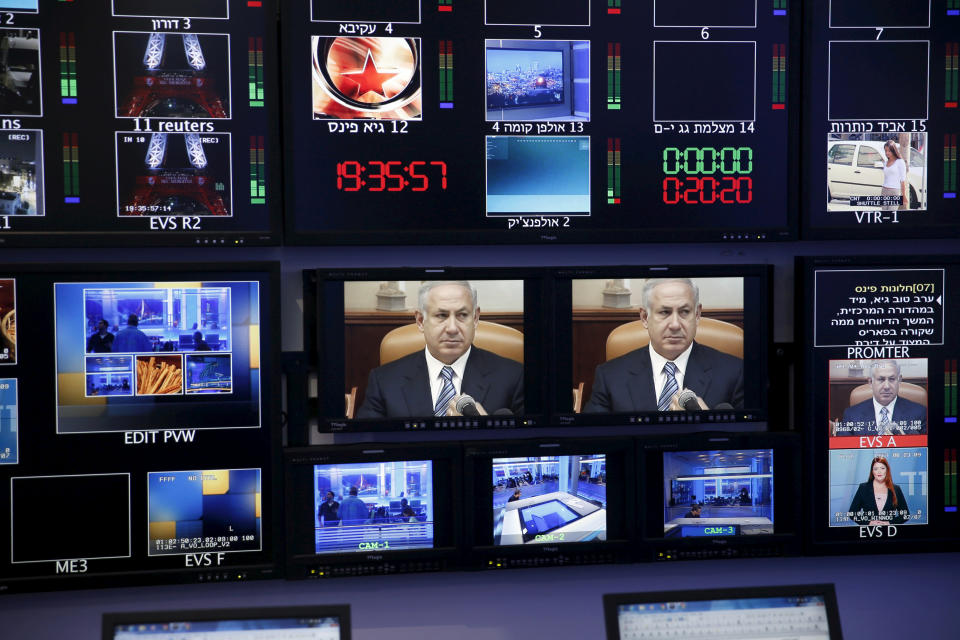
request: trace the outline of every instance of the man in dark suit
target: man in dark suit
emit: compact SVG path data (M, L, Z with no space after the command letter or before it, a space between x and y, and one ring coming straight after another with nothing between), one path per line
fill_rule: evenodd
M456 400L462 395L469 395L476 401L480 414L486 414L485 406L492 411L506 408L515 415L524 413L523 365L472 345L479 319L476 290L466 281L453 282L427 282L420 289L416 322L425 339L426 348L374 369L370 373L363 403L356 414L357 418L391 418L457 415Z
M869 368L869 381L872 392L872 398L847 408L836 428L836 436L881 435L921 435L927 433L925 407L898 395L902 377L899 363L894 360L872 361Z
M688 279L650 279L644 284L640 317L649 334L650 344L597 366L590 400L584 409L584 413L623 413L682 410L677 400L680 390L689 389L695 392L700 409L714 408L722 402L738 409L743 408L743 364L741 359L694 342L701 313L698 288Z

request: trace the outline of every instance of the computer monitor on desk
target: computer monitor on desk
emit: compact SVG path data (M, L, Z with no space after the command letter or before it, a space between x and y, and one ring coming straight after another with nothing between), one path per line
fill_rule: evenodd
M831 583L818 585L804 585L638 593L632 594L605 594L603 598L607 640L655 640L671 638L693 638L708 637L714 640L731 640L749 637L775 638L780 637L802 638L812 640L841 640L842 636L834 587Z

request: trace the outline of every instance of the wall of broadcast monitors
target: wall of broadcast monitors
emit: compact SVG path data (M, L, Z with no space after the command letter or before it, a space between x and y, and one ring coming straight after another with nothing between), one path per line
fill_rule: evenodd
M506 1L407 0L392 2L283 2L285 152L287 164L288 243L396 244L504 242L591 242L676 240L768 240L794 237L796 216L792 156L790 96L800 84L787 77L800 68L788 64L791 34L799 29L799 10L787 11L786 2L740 1L720 7L701 2L676 3L660 0L641 6L614 0Z
M7 266L0 277L0 313L3 341L0 357L0 479L0 510L11 525L0 530L0 591L161 582L187 582L274 577L281 547L278 537L280 483L276 479L279 446L278 315L274 301L280 289L277 263L239 263L229 266L201 264L190 265L65 264L53 267Z
M191 2L104 0L97 2L39 2L35 0L10 0L1 6L0 50L0 246L160 244L165 245L239 245L280 243L279 138L276 68L275 1L199 0Z
M958 8L954 2L923 1L894 3L834 0L805 4L803 134L805 147L802 178L804 202L803 233L804 237L846 239L853 231L860 238L958 236L956 221L958 183L957 140L960 129L958 58ZM819 156L826 143L826 156Z
M806 310L798 322L806 346L799 402L804 408L811 476L810 547L816 552L873 552L955 544L959 525L957 484L958 420L956 319L960 313L950 293L960 284L960 261L956 256L888 257L798 259L797 308Z
M456 429L610 425L663 425L683 422L693 429L766 421L771 301L769 267L760 265L702 266L678 267L613 267L572 269L440 268L434 269L304 270L304 330L306 350L323 366L315 414L321 431L432 431ZM662 361L654 374L653 358L684 354L688 362L680 380L702 400L702 406L666 413L658 410ZM441 364L461 362L463 369L455 383L456 391L480 402L484 414L472 417L457 410L436 412ZM477 295L476 310L468 289L454 283L464 280ZM453 312L463 312L470 321L452 323ZM645 295L653 313L645 311Z

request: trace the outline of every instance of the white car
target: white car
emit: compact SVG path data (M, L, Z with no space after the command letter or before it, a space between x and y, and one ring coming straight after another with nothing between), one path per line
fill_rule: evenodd
M848 201L849 196L880 196L886 156L883 149L884 141L835 140L828 142L827 167L828 193L828 202L835 200ZM924 155L919 151L911 146L910 151L907 176L909 205L909 209L921 209L926 207L925 168Z

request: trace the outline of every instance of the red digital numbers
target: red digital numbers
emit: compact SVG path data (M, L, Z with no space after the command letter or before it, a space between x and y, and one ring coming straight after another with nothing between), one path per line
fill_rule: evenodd
M745 176L741 177L725 176L719 179L708 176L700 178L689 176L682 179L674 176L667 176L662 183L662 199L665 204L713 204L719 202L723 204L747 204L753 201L753 187L752 178Z
M442 161L415 161L405 164L401 161L380 161L372 160L367 162L345 161L336 164L337 180L337 190L347 192L364 191L375 192L399 192L407 190L418 192L426 191L430 188L432 175L434 186L438 184L441 190L447 190L447 164Z

